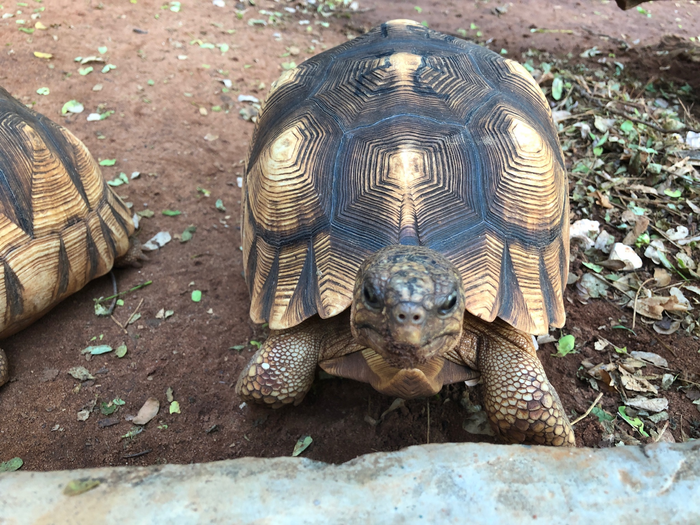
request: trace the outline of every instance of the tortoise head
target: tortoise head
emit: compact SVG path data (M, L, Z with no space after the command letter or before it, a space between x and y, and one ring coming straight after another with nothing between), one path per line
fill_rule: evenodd
M366 259L359 270L355 285L351 316L352 333L358 343L369 346L384 358L391 366L403 369L412 368L419 364L424 364L436 355L441 355L455 347L461 338L465 304L464 292L461 277L455 266L441 254L426 247L394 245L385 248Z

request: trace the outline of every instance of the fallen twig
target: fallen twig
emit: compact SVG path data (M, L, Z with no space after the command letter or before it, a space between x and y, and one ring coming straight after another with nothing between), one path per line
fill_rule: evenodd
M571 421L571 426L572 426L579 422L583 419L589 415L592 410L597 404L600 401L604 394L601 392L596 398L587 411L572 422Z

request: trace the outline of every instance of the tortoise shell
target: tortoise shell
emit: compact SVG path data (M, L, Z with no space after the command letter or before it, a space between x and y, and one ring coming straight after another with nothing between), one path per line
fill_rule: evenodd
M393 244L423 245L442 253L458 267L464 283L467 311L489 322L498 317L528 333L547 333L549 326L562 326L565 320L562 296L568 273L568 208L566 171L551 112L541 90L524 67L482 47L429 29L411 21L397 20L383 24L360 37L318 55L282 75L272 87L254 133L244 179L242 233L245 273L252 300L250 315L255 322L268 322L271 329L288 328L317 313L323 318L336 315L350 306L356 274L366 256Z
M0 87L0 337L6 337L20 330L41 316L63 299L80 289L91 280L108 272L116 258L126 253L129 247L129 237L135 230L128 208L111 190L103 178L99 167L82 142L67 130L21 104Z

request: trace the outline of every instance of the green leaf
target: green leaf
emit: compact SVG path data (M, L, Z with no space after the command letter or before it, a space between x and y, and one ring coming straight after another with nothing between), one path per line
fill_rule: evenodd
M620 130L625 133L627 134L634 130L634 125L632 121L628 120L625 120L620 126Z
M116 187L120 186L124 184L129 184L129 180L127 176L124 172L121 172L115 179L108 181L107 180L107 184L111 186Z
M116 159L104 159L99 162L100 167L101 166L114 166L116 163Z
M162 214L166 216L177 216L181 215L182 212L178 210L173 210L167 209L162 211Z
M587 262L583 262L582 264L588 268L596 272L597 273L601 273L604 268L601 266L593 263Z
M644 424L640 418L636 417L632 418L626 414L626 408L627 407L623 406L618 407L618 412L621 417L624 420L644 437L650 437L644 430Z
M603 148L601 147L595 147L593 151L595 156L601 156L603 152Z
M596 406L591 411L592 414L598 418L599 422L610 421L614 420L615 418L616 417L608 413L602 409Z
M284 70L289 70L293 69L297 67L296 63L293 61L289 61L291 62L282 63L281 66L283 69Z
M202 298L202 292L199 290L193 290L191 294L191 300L194 302L200 302Z
M226 209L223 203L222 199L217 199L215 205L216 209L222 212L225 212L226 210Z
M144 218L152 218L155 214L153 210L149 209L144 209L146 210L138 211L137 214L138 216Z
M176 413L179 414L181 413L180 406L178 401L172 401L170 404L169 409L169 413L172 414Z
M116 352L115 353L116 357L121 359L121 358L125 357L128 351L127 346L126 344L122 343L121 345L116 348Z
M95 479L89 479L85 480L73 480L69 482L66 486L63 491L64 495L69 496L76 496L92 490L100 485L100 481Z
M566 335L559 339L557 346L558 352L554 355L558 357L564 357L570 353L574 352L575 342L575 337L572 335Z
M68 113L80 113L84 111L84 106L76 100L70 100L64 104L61 111L62 116Z
M418 6L414 6L414 10L418 13L422 13L423 9L422 8Z
M85 354L89 353L92 355L99 355L111 352L113 350L111 346L107 345L99 345L97 346L89 346L85 348L81 351L81 354Z
M595 148L603 146L607 141L609 136L609 131L606 131L600 138L595 141L593 145Z
M636 332L633 330L623 325L615 325L610 328L615 329L619 329L628 331L635 335L635 337L637 336Z
M16 457L4 462L0 462L0 473L5 472L11 472L16 471L23 466L23 461L20 457Z
M185 229L181 235L180 240L181 244L189 241L192 239L193 235L196 231L196 226L192 225L190 225Z
M622 354L627 354L627 348L625 347L616 347L614 344L613 346L614 348L617 353Z
M675 267L674 266L669 260L665 254L665 253L659 250L658 249L657 254L662 264L666 269L675 271Z
M50 91L48 87L40 87L42 88L37 89L36 93L40 95L44 95L45 96L50 94Z
M313 440L309 435L300 437L294 447L292 454L293 457L297 457L303 452L312 444Z
M84 68L79 68L79 70L78 71L81 76L85 76L94 71L94 68L92 66L88 66Z
M636 247L642 247L647 245L650 244L651 240L649 234L646 232L644 232L636 239L635 244Z
M111 313L110 309L104 306L100 303L95 303L94 310L95 308L95 315L100 316L109 316Z
M112 70L115 69L116 69L117 66L113 64L107 64L102 68L101 72L103 73L107 73Z
M672 190L668 188L664 190L664 194L670 197L675 198L680 198L682 194L682 189L680 189Z
M108 48L105 46L102 46L98 47L98 52L101 54L105 54L107 52Z
M109 403L105 402L101 402L100 407L100 411L102 415L108 416L112 414L118 410L118 406L111 402Z

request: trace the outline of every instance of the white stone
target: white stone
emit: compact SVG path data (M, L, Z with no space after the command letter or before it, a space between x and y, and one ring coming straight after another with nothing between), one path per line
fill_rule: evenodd
M414 446L397 452L369 454L337 466L301 458L246 458L202 464L104 468L50 472L19 471L0 475L0 507L6 523L29 523L120 524L130 522L179 525L244 523L365 525L369 523L484 524L522 524L611 523L626 525L645 523L698 523L700 519L700 442L693 441L681 444L662 443L640 447L630 446L602 449L564 449L471 443ZM72 497L63 493L67 484L74 480L99 480L96 488Z

